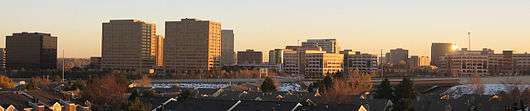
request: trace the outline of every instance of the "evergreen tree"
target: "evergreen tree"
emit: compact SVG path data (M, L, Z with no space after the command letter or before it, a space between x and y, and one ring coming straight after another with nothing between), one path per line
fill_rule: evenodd
M388 79L384 79L381 83L381 84L376 87L375 94L375 98L380 99L385 99L389 100L394 98L394 90L391 85L389 80Z
M416 93L415 89L414 84L409 78L404 78L397 87L395 93L397 98L413 99L416 98Z
M150 109L150 105L145 103L140 100L140 97L144 96L140 93L140 90L136 89L135 90L134 89L128 99L127 110L130 111L149 111Z
M326 91L332 87L333 85L333 78L331 76L327 75L327 77L326 75L322 81L322 84L320 84L320 91Z
M139 98L137 98L133 99L134 100L128 102L127 110L130 111L149 111L151 108L149 104L146 104L142 102Z
M178 99L179 101L184 100L191 98L192 98L193 94L193 91L191 90L186 90L184 91L178 95Z
M275 84L274 86L274 81L269 77L265 78L265 79L261 85L261 88L262 92L276 92L277 90Z
M408 78L404 78L396 88L395 93L395 97L392 101L397 104L394 106L396 107L392 110L399 111L414 111L413 104L412 106L413 101L416 97L416 93L414 85L412 81Z

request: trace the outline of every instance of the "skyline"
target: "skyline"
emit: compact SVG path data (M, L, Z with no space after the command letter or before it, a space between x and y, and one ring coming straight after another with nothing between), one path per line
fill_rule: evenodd
M136 1L127 2L98 0L90 1L69 1L65 0L51 1L9 1L0 5L0 11L6 18L0 22L4 26L0 27L1 47L5 47L5 36L20 32L39 32L50 33L58 38L58 53L62 55L62 50L66 50L66 57L80 57L101 56L101 23L116 19L136 19L156 24L158 28L158 34L164 35L164 22L179 20L185 18L195 18L220 22L224 29L234 29L236 51L251 49L266 52L271 49L282 48L288 45L297 45L297 40L304 41L311 38L336 38L342 49L351 49L378 55L382 48L386 52L394 48L402 48L410 50L411 55L429 56L431 42L444 42L455 43L460 47L467 47L467 32L471 30L473 41L472 49L491 48L498 52L505 49L510 49L520 53L530 51L530 47L523 45L530 42L530 34L524 29L530 29L530 1L512 1L508 3L504 2L488 1L472 2L479 0L459 1L428 1L410 0L413 2L379 1L336 1L304 1L304 6L296 6L298 1L245 1L241 2L205 1L177 1L163 0L154 2ZM199 5L205 5L203 9L195 9ZM144 11L140 6L146 7ZM186 11L190 8L194 11ZM254 41L260 41L257 45Z

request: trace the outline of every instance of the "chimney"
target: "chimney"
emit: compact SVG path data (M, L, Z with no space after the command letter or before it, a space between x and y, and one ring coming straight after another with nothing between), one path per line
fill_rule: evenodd
M37 106L36 111L45 111L45 106L41 104L42 105Z
M79 108L82 110L80 111L91 111L90 107L83 106Z
M67 106L67 111L76 111L76 105L73 103L69 103Z

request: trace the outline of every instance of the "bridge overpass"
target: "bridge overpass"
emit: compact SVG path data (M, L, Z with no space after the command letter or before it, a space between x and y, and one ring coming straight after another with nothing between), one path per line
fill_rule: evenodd
M188 83L196 83L217 84L229 84L248 83L252 83L257 84L261 83L264 79L265 78L243 78L241 79L153 79L150 81L154 84L167 84ZM410 79L417 85L453 85L460 84L460 79L458 78L412 78L414 79ZM305 82L303 83L319 81L321 79L307 79L299 78L279 77L274 77L274 79L279 81L282 83L294 83ZM394 79L389 79L392 85L393 84L397 84L403 80L400 78L396 78ZM378 78L374 78L373 80L372 78L372 83L377 84L379 84L382 80Z

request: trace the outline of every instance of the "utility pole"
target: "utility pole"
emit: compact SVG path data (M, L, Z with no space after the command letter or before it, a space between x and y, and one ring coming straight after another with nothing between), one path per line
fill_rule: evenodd
M63 59L62 62L62 77L61 82L64 83L65 78L64 80L65 72L65 51L63 48L62 52L63 53L62 56L63 56L62 59Z
M384 76L384 72L383 59L383 50L385 49L381 49L380 52L380 61L381 75L381 80L383 80Z
M468 34L468 43L469 47L468 45L468 50L471 50L471 32L468 32L467 36Z

